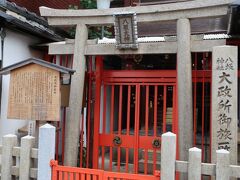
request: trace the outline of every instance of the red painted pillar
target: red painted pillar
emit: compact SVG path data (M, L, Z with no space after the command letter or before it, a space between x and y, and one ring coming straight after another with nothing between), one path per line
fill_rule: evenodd
M98 164L99 144L99 135L100 117L100 109L101 91L101 73L103 66L103 60L102 56L97 56L96 59L96 83L95 96L94 113L94 130L93 147L93 168L96 169L98 168Z

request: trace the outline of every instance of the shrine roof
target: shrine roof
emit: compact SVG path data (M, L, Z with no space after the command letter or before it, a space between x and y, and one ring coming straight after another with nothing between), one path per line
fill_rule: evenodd
M49 26L47 22L44 18L39 16L23 7L18 6L14 3L7 1L0 1L0 19L2 24L7 27L11 29L16 29L19 31L32 34L32 35L37 36L43 38L48 41L50 40L53 41L60 41L64 40L65 37L69 37L66 31L63 30L59 28Z
M37 64L51 69L61 72L59 73L68 74L72 74L76 71L69 68L64 67L59 65L48 62L41 59L34 58L31 58L24 60L20 62L13 64L9 66L5 67L0 70L0 75L5 75L10 73L10 71L26 66L30 64Z

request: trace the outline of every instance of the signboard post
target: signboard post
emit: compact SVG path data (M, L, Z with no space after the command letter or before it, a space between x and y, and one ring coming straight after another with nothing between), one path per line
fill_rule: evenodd
M216 150L223 149L230 151L230 164L237 164L237 141L238 137L237 114L237 98L238 68L238 52L237 47L233 46L220 46L213 48L212 74L212 136L211 134L212 142L212 162L216 162Z
M37 64L31 64L14 70L10 73L10 86L9 90L8 111L8 118L11 119L37 120L59 121L60 117L60 74L58 71L50 69L46 67L41 66Z
M28 135L30 136L34 136L35 138L35 134L36 130L35 132L36 128L36 121L29 121L28 124Z
M8 103L8 109L7 118L12 119L29 120L28 129L28 135L36 135L37 131L35 132L39 125L39 121L59 121L60 119L61 98L60 87L61 83L60 78L61 80L63 74L70 74L69 79L70 84L71 74L75 73L73 70L60 66L38 59L31 58L12 65L4 68L0 72L0 74L10 74L10 81Z

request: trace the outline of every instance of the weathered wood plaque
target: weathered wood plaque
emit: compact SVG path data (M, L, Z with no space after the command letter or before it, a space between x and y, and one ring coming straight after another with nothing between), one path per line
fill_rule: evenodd
M137 43L138 35L137 28L136 13L123 13L125 14L119 13L121 14L116 14L114 15L115 19L115 23L114 25L115 29L116 47L120 49L138 49L138 41Z
M238 67L238 52L237 47L233 46L222 46L218 47L214 47L213 50L212 75L212 161L216 163L216 150L220 149L224 149L230 151L230 164L237 164L237 141L238 137L237 132L238 127L237 124L237 114L238 110L237 105L237 99Z
M61 85L60 89L61 87L61 106L64 107L68 107L69 105L69 101L70 87L69 85Z
M10 76L10 82L8 102L8 118L11 119L35 120L54 121L58 121L60 118L60 106L61 102L60 95L60 74L58 71L36 64L30 64L25 66L11 71Z

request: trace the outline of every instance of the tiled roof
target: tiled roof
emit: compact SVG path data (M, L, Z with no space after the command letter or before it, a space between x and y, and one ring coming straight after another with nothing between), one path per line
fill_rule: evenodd
M17 27L17 29L22 31L25 32L30 33L34 35L55 41L59 41L64 39L65 37L69 37L67 33L65 31L49 26L46 20L42 17L41 17L34 13L29 11L25 8L17 5L15 3L2 0L0 0L0 6L2 9L2 11L0 11L0 18L4 20L5 20L6 23L8 27Z
M25 60L24 60L14 64L1 69L0 72L1 75L9 74L10 72L11 71L15 69L20 68L27 65L32 64L36 64L52 69L60 72L66 74L72 74L76 71L56 64L50 63L46 61L40 59L34 58L30 58Z
M139 43L156 42L172 41L176 41L177 39L177 37L175 36L158 36L154 37L139 37L138 40ZM198 38L200 38L204 40L209 40L222 39L226 39L231 38L231 36L226 34L222 34L224 33L220 34L206 34L198 35ZM103 39L99 39L98 42L98 44L114 44L116 43L116 39L114 38L106 38L104 37Z
M30 11L35 12L37 14L39 14L39 7L41 6L45 6L58 9L68 9L69 5L75 5L75 6L80 4L80 0L8 0L15 3L20 6L25 7Z

